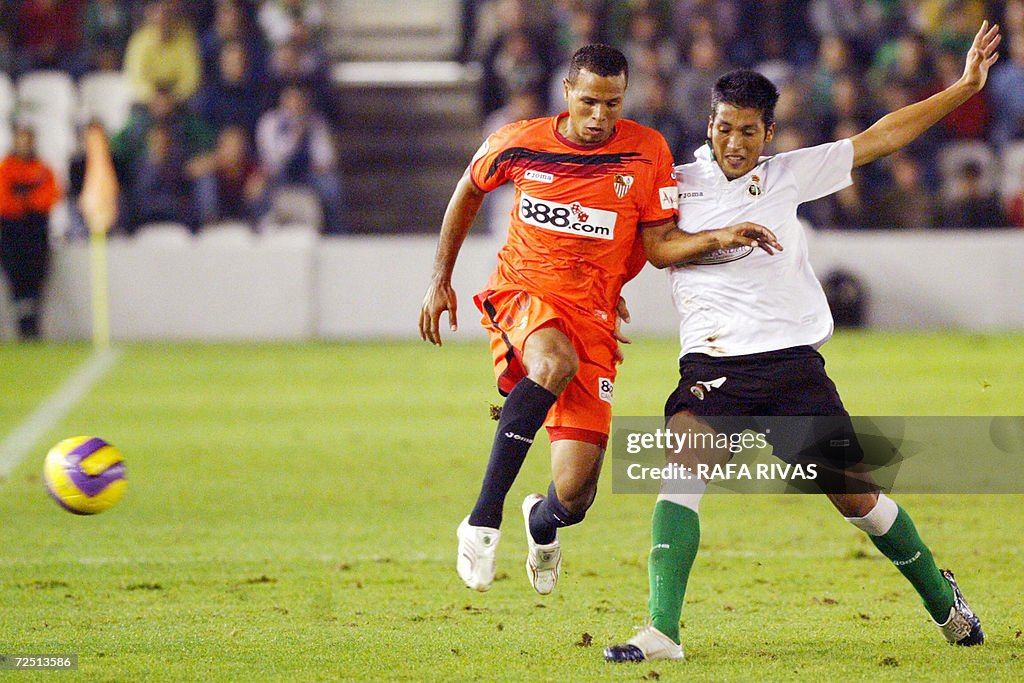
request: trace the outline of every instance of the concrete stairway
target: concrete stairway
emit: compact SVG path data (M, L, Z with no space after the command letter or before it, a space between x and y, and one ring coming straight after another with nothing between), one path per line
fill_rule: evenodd
M348 196L350 223L354 232L374 234L437 233L446 205L456 183L482 139L475 93L475 79L456 63L345 63L336 68L336 85L341 113L336 125ZM409 78L391 77L402 70Z
M453 0L405 0L401 3L342 0L330 4L334 55L337 61L333 72L340 118L335 121L348 196L350 226L356 234L437 233L451 191L482 138L476 95L477 71L449 61L458 45L458 3Z

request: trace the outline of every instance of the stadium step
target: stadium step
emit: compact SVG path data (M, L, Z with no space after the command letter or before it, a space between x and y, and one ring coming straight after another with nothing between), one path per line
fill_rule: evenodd
M441 59L451 59L457 48L461 29L459 0L405 0L393 11L381 11L381 3L375 0L334 0L325 4L332 42L328 47L335 59L354 61L378 60L391 61Z
M476 95L478 71L449 62L340 63L333 69L338 106L337 130L342 167L346 184L350 227L356 234L437 233L451 192L482 138Z

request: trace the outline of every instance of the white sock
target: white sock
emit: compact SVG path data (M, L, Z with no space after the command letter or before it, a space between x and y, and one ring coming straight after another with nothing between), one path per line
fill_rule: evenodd
M847 521L871 536L882 536L890 530L898 515L899 509L897 504L883 493L879 493L875 506L864 517L844 517Z
M693 479L665 482L658 496L657 501L664 500L690 509L699 514L699 505L708 484L699 478Z

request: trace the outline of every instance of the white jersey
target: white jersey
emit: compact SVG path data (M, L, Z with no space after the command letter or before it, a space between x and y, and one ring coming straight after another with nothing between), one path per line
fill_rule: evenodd
M853 145L848 139L767 157L745 175L730 182L712 157L711 148L706 145L695 152L696 162L674 167L679 193L679 229L692 233L720 228L746 221L763 225L774 232L785 251L770 255L759 248L745 247L715 252L687 265L671 267L670 278L673 298L680 317L681 355L694 352L717 356L736 356L804 345L817 348L833 334L833 320L823 291L809 263L805 232L797 217L797 205L835 192L852 184Z

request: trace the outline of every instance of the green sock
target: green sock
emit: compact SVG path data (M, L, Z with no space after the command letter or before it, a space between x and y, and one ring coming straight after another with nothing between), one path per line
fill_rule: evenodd
M892 562L914 587L921 597L927 610L936 622L943 623L948 619L950 609L954 603L954 594L951 586L941 575L935 563L931 552L921 539L912 520L903 508L899 506L899 511L895 521L887 533L881 536L869 536L874 545Z
M652 547L649 558L650 599L649 606L652 622L655 628L680 644L679 622L684 596L689 574L698 550L700 536L699 517L696 511L665 500L661 500L656 503L652 521Z

